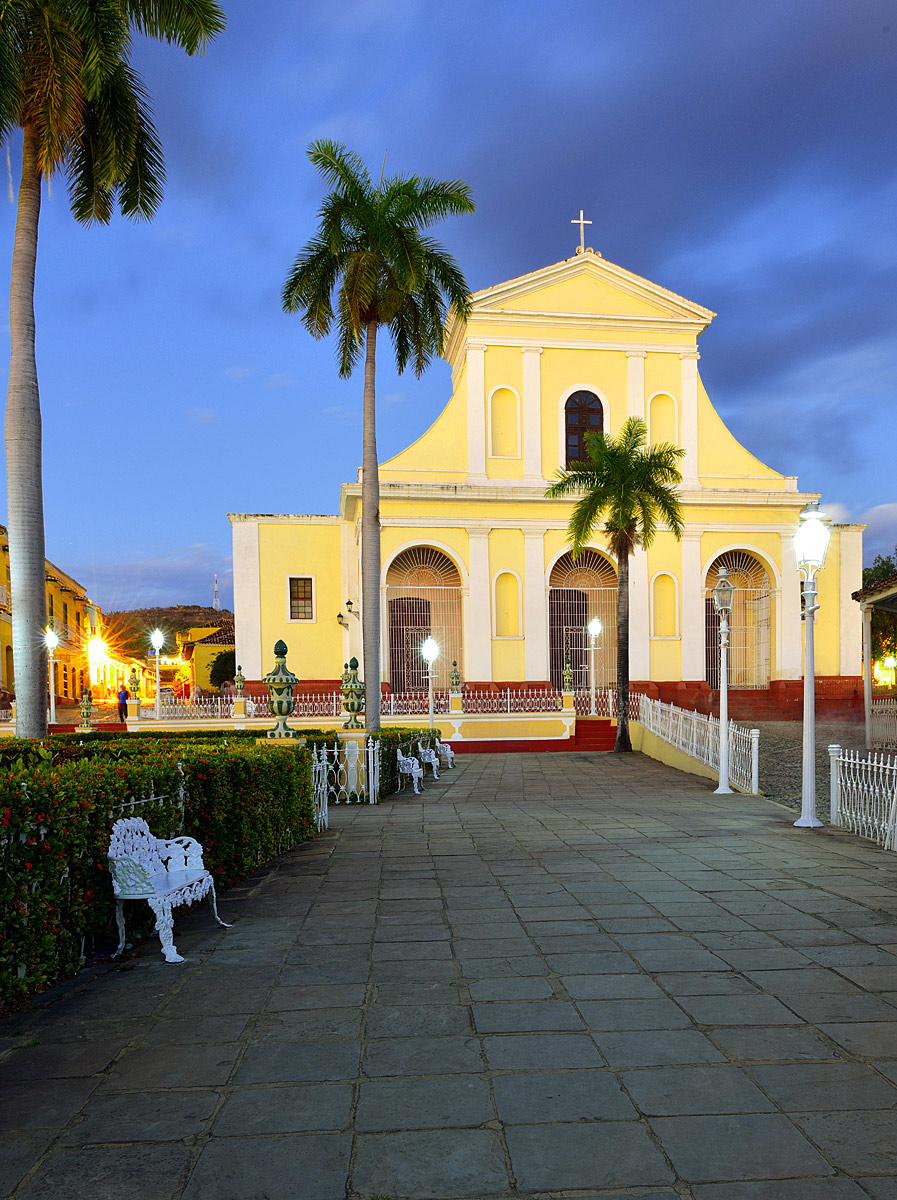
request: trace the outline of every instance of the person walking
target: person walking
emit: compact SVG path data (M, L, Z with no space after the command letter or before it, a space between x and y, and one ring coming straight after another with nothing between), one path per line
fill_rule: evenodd
M118 693L118 718L120 723L125 723L127 715L127 702L130 698L130 694L123 683Z

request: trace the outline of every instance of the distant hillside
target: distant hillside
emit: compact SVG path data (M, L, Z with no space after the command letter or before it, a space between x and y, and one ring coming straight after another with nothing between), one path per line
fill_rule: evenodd
M105 614L107 641L115 648L131 657L145 658L150 645L150 633L158 628L166 635L162 653L174 653L176 646L176 633L184 632L193 627L219 625L224 621L233 621L233 613L228 610L217 611L211 607L195 605L177 605L169 607L124 610Z

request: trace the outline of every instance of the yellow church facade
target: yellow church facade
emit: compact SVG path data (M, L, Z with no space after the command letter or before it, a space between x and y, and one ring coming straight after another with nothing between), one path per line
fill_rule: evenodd
M574 672L574 688L612 687L616 671L616 564L600 531L574 563L566 533L572 502L545 499L545 488L569 461L582 457L587 430L617 433L627 416L643 418L651 441L681 446L683 538L661 529L649 549L637 549L630 568L630 679L690 706L718 687L718 626L708 593L723 565L737 586L731 619L730 688L755 696L795 697L802 672L801 592L793 541L801 510L821 493L799 491L798 481L763 464L734 438L716 412L700 380L698 338L716 314L584 249L574 257L474 294L470 320L451 322L444 355L452 367L452 395L438 419L412 445L381 465L382 676L394 693L419 691L427 678L419 646L431 634L440 646L434 686L447 690L453 663L468 686L561 687L566 661ZM361 658L360 482L342 484L338 514L331 516L232 514L236 653L246 679L257 680L273 665L272 647L279 638L288 643L290 667L303 681L337 680L349 657ZM815 672L832 679L833 694L860 676L860 613L849 597L861 584L862 526L835 525L819 588ZM597 614L604 630L592 647L585 628Z

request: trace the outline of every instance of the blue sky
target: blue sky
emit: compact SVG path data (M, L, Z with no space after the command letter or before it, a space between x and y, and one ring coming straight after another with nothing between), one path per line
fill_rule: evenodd
M811 491L836 518L868 522L866 561L897 543L897 419L897 10L892 0L775 0L735 6L712 0L565 3L344 0L338 7L313 0L223 0L230 27L200 60L144 41L135 47L135 61L152 95L169 171L165 202L153 223L81 229L69 214L64 181L55 181L42 211L37 284L38 358L44 427L47 554L80 580L104 608L210 601L216 570L225 604L232 600L229 512L335 512L340 480L354 478L361 442L361 378L337 379L332 343L316 343L279 307L281 285L294 256L314 231L321 186L304 155L309 141L325 135L346 142L376 170L387 151L387 170L463 178L473 187L478 213L436 227L476 290L570 256L579 234L569 223L582 206L593 222L588 239L605 257L719 313L701 340L701 374L718 411L749 450ZM379 449L384 459L418 436L441 410L450 393L448 366L438 362L422 380L396 376L385 353L379 364ZM15 207L3 202L2 243L10 255ZM11 146L11 183L17 187L19 143Z

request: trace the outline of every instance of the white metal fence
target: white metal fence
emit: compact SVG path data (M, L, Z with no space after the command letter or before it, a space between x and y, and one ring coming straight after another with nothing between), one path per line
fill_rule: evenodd
M352 740L312 748L312 776L316 825L319 831L329 826L328 808L330 803L377 803L380 783L380 740L369 738L363 743Z
M641 696L639 700L639 714L637 718L644 728L689 756L719 771L720 730L718 718L693 712ZM744 791L756 795L759 791L759 730L743 728L730 721L728 730L729 782Z
M549 712L561 710L562 698L560 693L545 689L502 689L500 690L466 690L462 695L462 711L466 714L538 712Z
M844 750L837 744L828 747L830 759L830 815L831 823L873 840L886 849L897 850L897 756L874 753L864 757L859 751Z
M897 698L887 698L874 699L871 707L870 720L870 730L871 744L876 747L897 749Z

